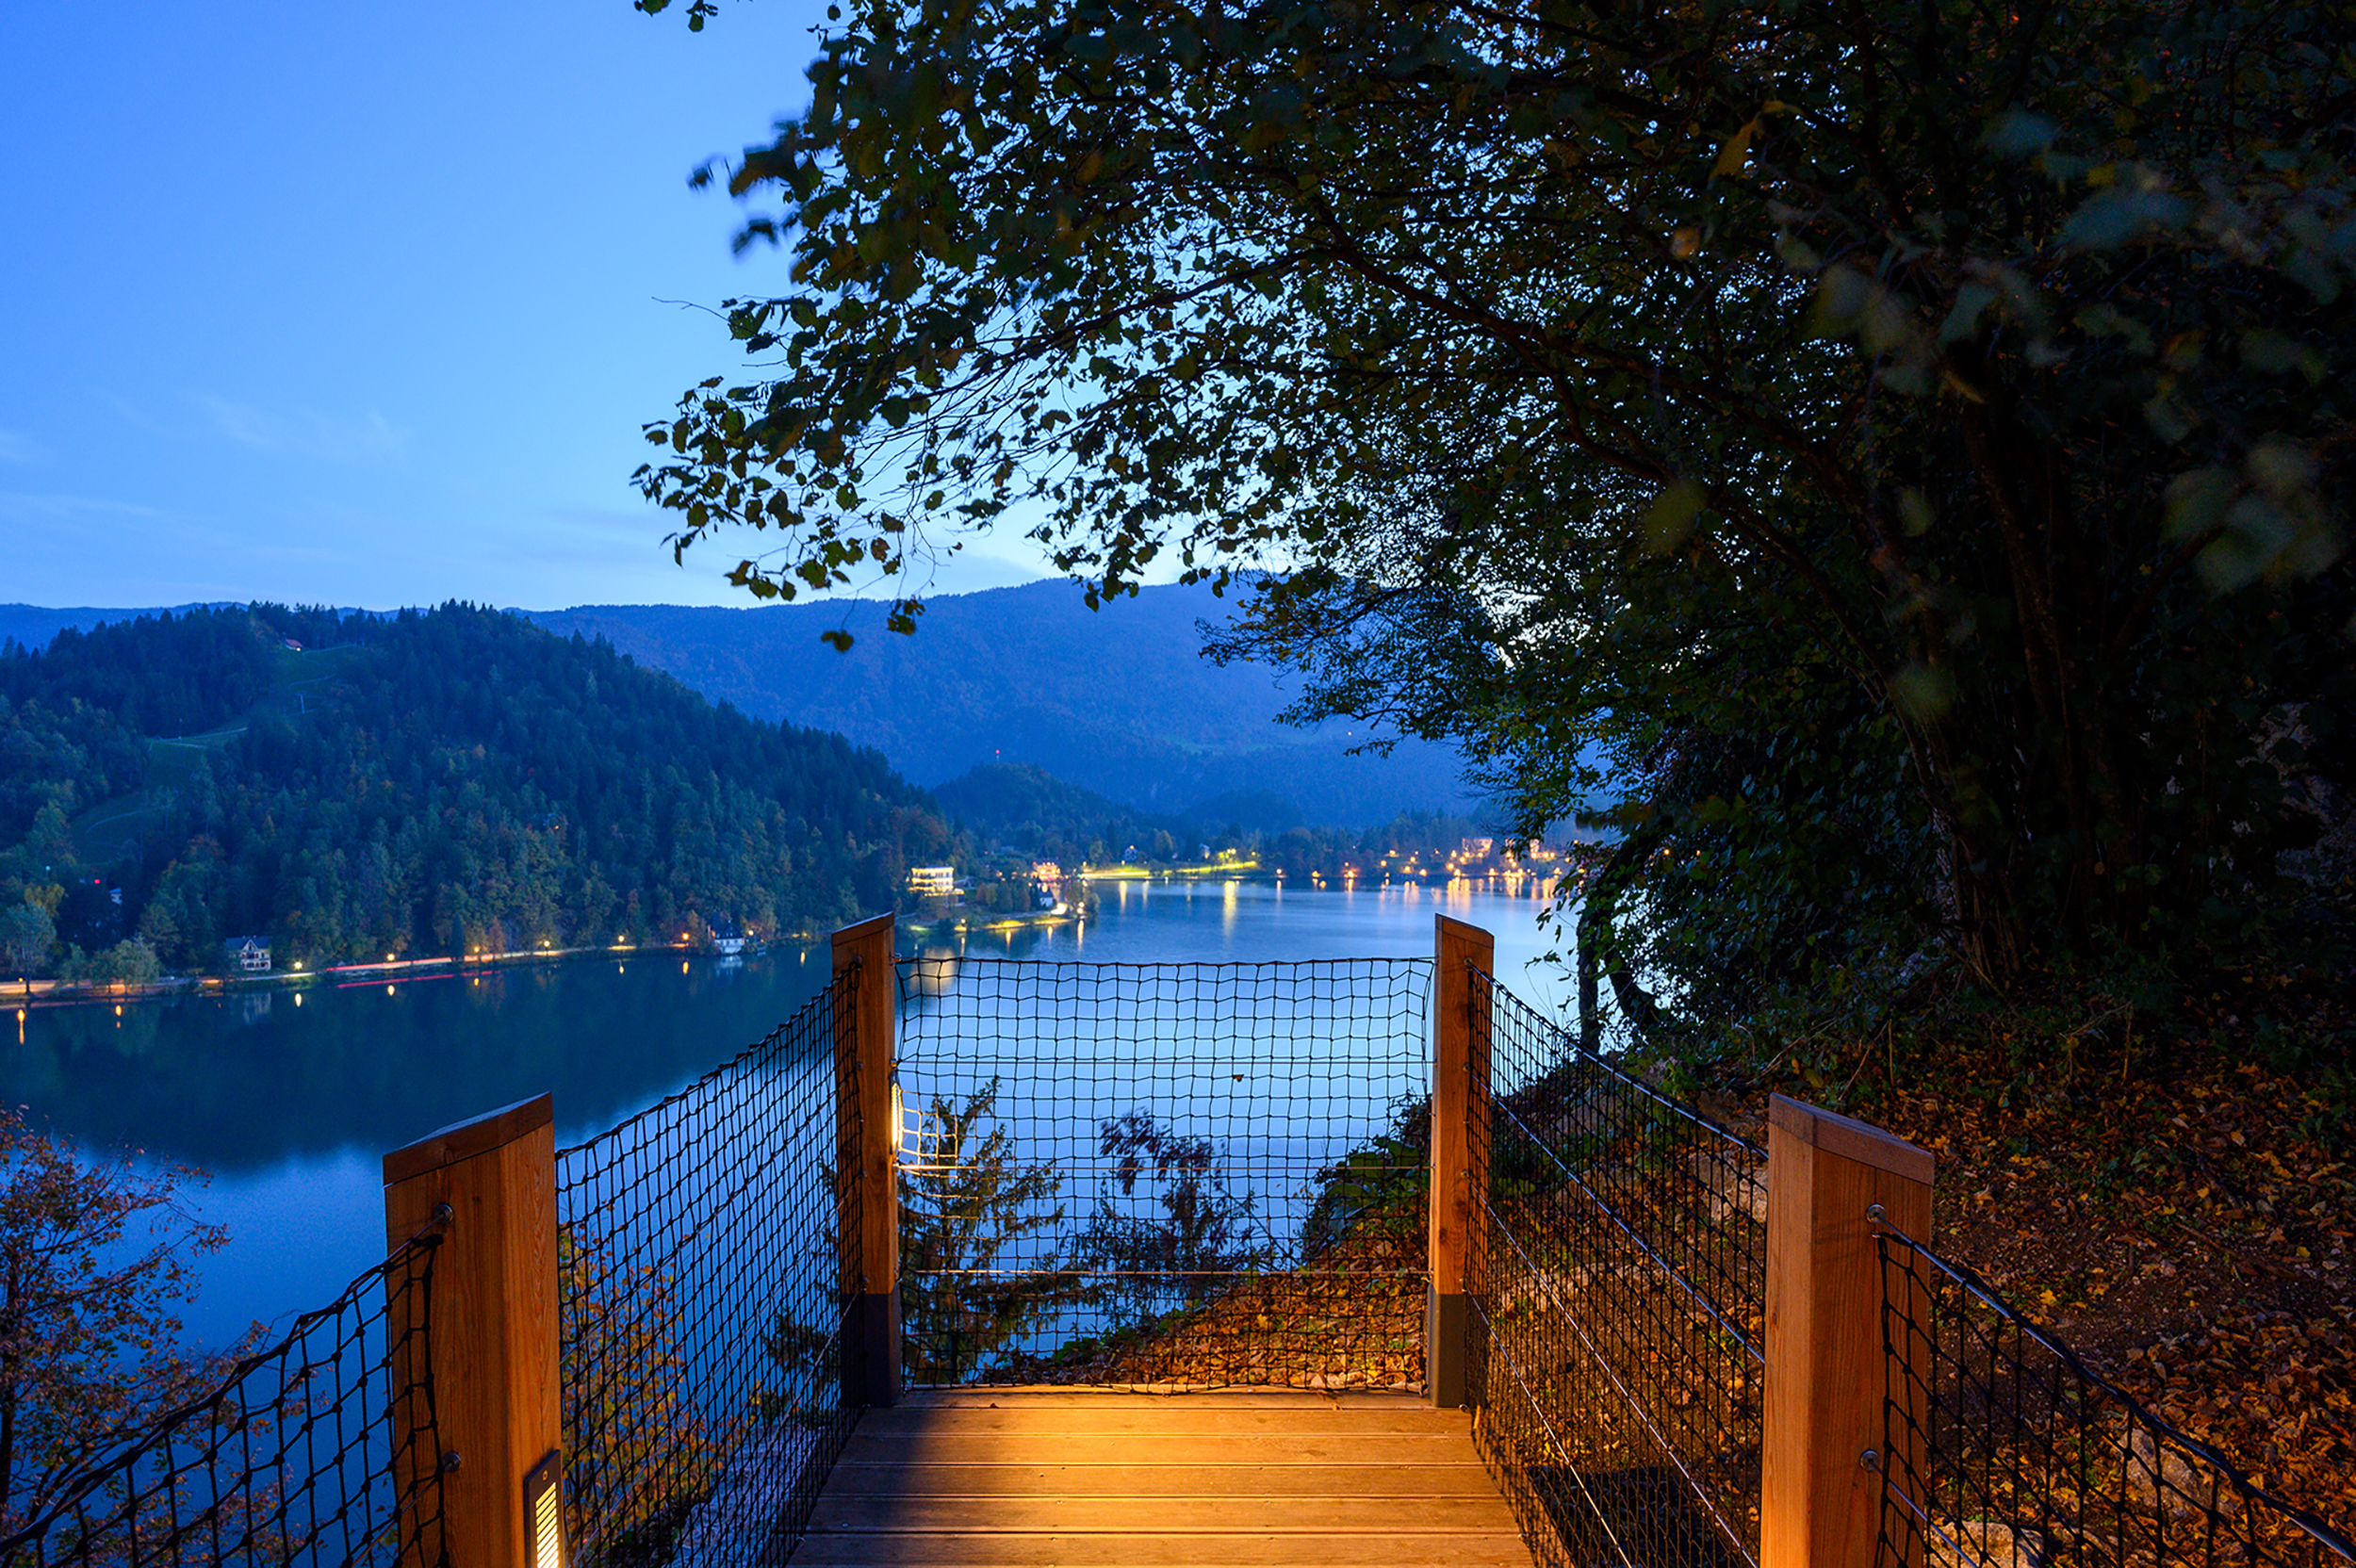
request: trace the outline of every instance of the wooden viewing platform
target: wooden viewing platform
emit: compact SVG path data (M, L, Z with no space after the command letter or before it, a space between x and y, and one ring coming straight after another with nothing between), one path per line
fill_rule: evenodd
M1493 944L1485 932L1436 916L1423 1266L1363 1275L1392 1316L1423 1285L1423 1325L1339 1318L1349 1269L1321 1266L1300 1321L1246 1313L1237 1286L1282 1271L1187 1266L1177 1285L1122 1285L1154 1313L1155 1333L1071 1375L1260 1376L1267 1389L906 1388L908 1301L902 1298L903 1126L893 931L888 915L836 934L831 987L739 1063L834 1059L739 1125L718 1125L695 1089L574 1151L562 1200L548 1096L452 1126L384 1157L389 1247L436 1227L434 1312L412 1291L387 1309L390 1387L434 1391L389 1405L403 1509L437 1508L444 1554L420 1530L403 1540L403 1567L531 1568L551 1545L603 1562L637 1550L650 1520L677 1517L701 1470L662 1458L704 1422L750 1445L725 1461L763 1510L708 1507L695 1554L721 1565L775 1560L791 1501L811 1512L787 1560L800 1568L1502 1568L1589 1560L1660 1478L1684 1487L1671 1511L1702 1551L1784 1567L1870 1568L1882 1557L1886 1478L1923 1475L1932 1359L1926 1286L1910 1265L1894 1287L1885 1244L1931 1234L1932 1156L1878 1129L1776 1097L1771 1108L1762 1234L1727 1233L1733 1178L1756 1184L1756 1149L1624 1076L1586 1091L1559 1135L1640 1152L1669 1196L1628 1211L1666 1236L1667 1257L1574 1174L1600 1216L1491 1195ZM1471 1413L1486 1396L1487 1290L1569 1315L1593 1304L1644 1334L1607 1419L1652 1426L1645 1399L1717 1401L1661 1438L1666 1465L1628 1473L1620 1438L1591 1432L1569 1377L1497 1393L1533 1408L1543 1432L1520 1443ZM778 1365L736 1353L758 1324L744 1308L784 1288L810 1323L832 1326L832 1361L799 1364L780 1407L813 1418L824 1438L736 1425L778 1402ZM560 1300L565 1203L609 1279L674 1278L699 1294L646 1329L598 1327L610 1311L584 1283ZM1661 1299L1581 1299L1577 1283L1614 1256L1574 1227L1623 1232L1660 1276ZM1677 1257L1742 1247L1734 1309L1762 1325L1755 1338L1680 1275ZM1409 1348L1418 1347L1424 1394L1287 1391L1281 1380L1404 1377ZM1509 1325L1544 1362L1576 1353L1618 1387L1622 1371L1593 1348L1557 1344L1536 1314ZM547 1530L548 1478L580 1454L562 1515L571 1540ZM1556 1030L1514 1059L1517 1081L1562 1065ZM1583 1467L1612 1466L1612 1498L1584 1498ZM1914 1328L1901 1365L1882 1326L1893 1310ZM1697 1480L1681 1455L1701 1447L1730 1477ZM1484 1260L1510 1249L1521 1277L1483 1282ZM805 1279L800 1262L825 1235L834 1269ZM1687 1136L1681 1118L1701 1136L1655 1159L1654 1128ZM1329 1177L1366 1174L1350 1157L1316 1170L1325 1203ZM1527 1541L1496 1476L1531 1507ZM1104 1328L1077 1314L1022 1333ZM1907 1568L1923 1568L1932 1532L1914 1530ZM798 1468L842 1444L824 1478ZM1756 1492L1741 1484L1753 1446L1760 1453ZM679 1266L688 1234L708 1250ZM939 1291L919 1298L939 1328Z
M1414 1395L1324 1395L1249 1392L1164 1395L1058 1390L914 1391L895 1407L864 1412L826 1483L793 1568L1090 1565L1184 1568L1329 1565L1333 1568L1530 1568L1532 1560L1512 1514L1474 1450L1468 1412L1436 1409Z

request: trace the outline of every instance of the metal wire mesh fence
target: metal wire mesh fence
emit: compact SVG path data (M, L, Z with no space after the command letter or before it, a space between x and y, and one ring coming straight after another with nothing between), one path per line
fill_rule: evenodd
M2071 1350L2033 1325L1972 1272L1884 1224L1879 1234L1887 1379L1881 1561L1914 1568L2016 1568L2064 1563L2090 1568L2233 1564L2312 1568L2356 1562L2356 1549L2322 1523L2260 1490L2217 1452L2183 1433L2087 1368Z
M786 1024L692 1086L605 1133L558 1153L560 1349L566 1519L575 1562L609 1568L782 1563L858 1412L842 1397L844 1298L837 1274L836 1020L848 1015L860 974L849 968Z
M1471 976L1475 1030L1487 1019L1490 1098L1473 1118L1476 1141L1485 1135L1486 1226L1476 1226L1471 1378L1477 1399L1476 1435L1540 1560L1547 1563L1710 1568L1758 1561L1766 1206L1764 1152L1595 1053L1478 970Z
M433 1266L439 1238L428 1233L406 1243L322 1309L303 1315L277 1342L237 1360L218 1385L108 1443L85 1462L39 1480L31 1511L0 1538L0 1563L46 1567L350 1568L361 1564L427 1568L445 1564L439 1459L428 1353ZM19 1446L38 1439L27 1421L11 1433Z
M1421 1384L1426 1172L1421 1152L1395 1133L1403 1112L1430 1091L1423 1031L1431 961L1388 959L1216 965L1120 965L926 957L901 964L901 1276L905 1366L910 1383L1058 1382L1175 1388L1229 1385L1340 1388Z

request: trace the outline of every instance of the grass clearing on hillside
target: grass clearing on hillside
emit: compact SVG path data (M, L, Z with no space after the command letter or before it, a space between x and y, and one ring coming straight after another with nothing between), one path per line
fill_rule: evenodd
M147 737L147 782L142 788L99 805L76 817L71 825L75 858L86 867L102 868L139 860L149 837L157 831L178 791L186 787L200 759L222 750L247 731L254 719L273 712L299 720L316 704L319 689L349 670L363 650L355 645L307 653L281 647L272 651L275 679L270 691L236 721L201 733L173 737Z

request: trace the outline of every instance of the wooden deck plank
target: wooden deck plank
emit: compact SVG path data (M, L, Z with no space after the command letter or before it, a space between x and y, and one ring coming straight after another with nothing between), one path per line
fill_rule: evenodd
M1023 1410L1010 1398L973 1408L892 1409L869 1412L861 1420L860 1430L889 1431L1033 1433L1049 1431L1086 1436L1129 1433L1219 1435L1258 1433L1299 1435L1410 1434L1450 1431L1445 1412L1379 1409L1357 1417L1337 1413L1345 1402L1320 1400L1306 1408L1219 1408L1211 1403L1221 1396L1206 1396L1196 1401L1144 1396L1135 1405L1103 1401Z
M1223 1462L1259 1466L1351 1464L1413 1465L1480 1462L1463 1432L1328 1434L1266 1432L1186 1437L1175 1434L1132 1434L1129 1444L1215 1443ZM892 1433L872 1432L862 1428L852 1435L839 1462L877 1464L967 1463L1047 1464L1068 1462L1075 1457L1072 1433L901 1431ZM1091 1438L1088 1457L1093 1459L1116 1439Z
M821 1496L812 1518L811 1530L917 1533L953 1530L1132 1534L1260 1533L1268 1535L1349 1533L1363 1530L1378 1509L1383 1535L1448 1533L1512 1528L1515 1522L1501 1497L1420 1496L1349 1497L1286 1497L1274 1507L1271 1499L1252 1495L1173 1496L1142 1494L1041 1496L841 1495L830 1491Z
M1530 1551L1518 1533L1504 1531L1410 1537L1367 1533L1312 1537L1212 1533L1180 1536L937 1533L919 1537L873 1534L833 1537L807 1543L793 1560L794 1568L1530 1568Z
M1102 1568L1133 1563L1138 1568L1528 1568L1531 1559L1510 1511L1477 1458L1465 1415L1397 1396L1262 1394L1189 1396L992 1392L924 1393L895 1409L866 1413L825 1486L794 1568Z
M895 1410L963 1409L1011 1401L1025 1409L1133 1404L1147 1399L1166 1399L1174 1405L1210 1402L1225 1409L1298 1409L1343 1406L1354 1412L1391 1409L1439 1414L1418 1393L1383 1390L1334 1392L1274 1389L1074 1388L1058 1385L1016 1385L1008 1386L914 1389L905 1394Z
M1408 1467L1356 1464L1262 1466L1191 1462L1122 1462L1039 1465L992 1463L897 1465L838 1464L827 1488L835 1496L1027 1496L1194 1498L1236 1495L1264 1498L1338 1497L1370 1498L1497 1496L1496 1486L1478 1463Z

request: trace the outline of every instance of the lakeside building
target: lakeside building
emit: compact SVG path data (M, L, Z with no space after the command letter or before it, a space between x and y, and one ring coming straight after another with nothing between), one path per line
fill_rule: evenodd
M908 890L915 896L930 898L949 898L956 894L956 870L954 865L911 867L908 873Z
M229 966L238 973L268 973L272 968L271 950L267 939L261 937L247 936L230 939L223 942L223 951Z

